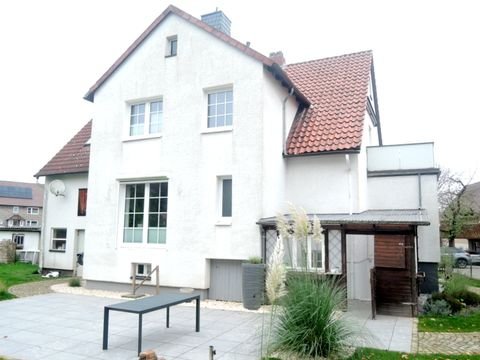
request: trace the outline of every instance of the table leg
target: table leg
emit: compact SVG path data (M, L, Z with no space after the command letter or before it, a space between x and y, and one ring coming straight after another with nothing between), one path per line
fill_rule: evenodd
M197 298L196 301L196 332L199 332L200 330L200 298Z
M103 350L107 350L108 346L108 336L109 318L109 309L105 307L104 310L104 315L103 334Z
M138 332L138 355L140 354L142 345L142 318L143 314L140 313L139 315Z
M169 326L170 320L169 322L170 316L170 307L167 307L166 310L166 327L169 328Z

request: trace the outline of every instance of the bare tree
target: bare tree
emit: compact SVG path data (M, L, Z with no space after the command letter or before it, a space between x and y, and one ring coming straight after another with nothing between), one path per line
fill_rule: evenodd
M449 246L453 248L455 239L461 233L465 224L474 222L478 217L471 205L470 199L466 195L468 184L463 182L458 174L453 173L448 169L442 169L438 183L438 198L440 207L441 221L441 225L442 231L446 233L449 242Z

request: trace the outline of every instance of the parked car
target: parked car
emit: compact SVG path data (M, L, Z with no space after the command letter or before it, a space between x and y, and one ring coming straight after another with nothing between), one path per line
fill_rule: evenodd
M472 262L471 257L469 253L468 253L464 250L460 248L452 247L442 247L441 250L441 255L444 256L451 256L453 261L454 266L458 267L459 268L464 268Z
M480 253L478 252L476 252L468 250L466 251L470 256L472 265L480 265Z

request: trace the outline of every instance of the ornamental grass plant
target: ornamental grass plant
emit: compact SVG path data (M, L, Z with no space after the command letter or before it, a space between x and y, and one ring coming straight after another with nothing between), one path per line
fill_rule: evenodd
M271 317L268 328L263 333L267 343L265 347L266 351L262 352L264 359L295 359L340 358L348 345L346 340L350 340L357 334L346 320L341 310L346 307L346 289L333 278L329 278L313 269L309 265L308 241L315 242L320 241L322 237L320 222L315 218L311 222L304 210L290 206L291 218L289 220L282 216L277 216L277 228L280 234L272 256L268 264L266 283L267 297L272 305ZM292 271L287 275L285 263L292 267ZM293 262L292 248L296 249L295 262Z

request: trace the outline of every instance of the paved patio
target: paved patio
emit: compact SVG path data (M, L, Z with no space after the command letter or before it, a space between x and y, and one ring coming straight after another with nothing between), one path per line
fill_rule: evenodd
M53 293L0 302L0 355L11 357L15 359L70 359L137 359L137 316L133 314L114 312L110 312L110 325L109 350L102 350L103 307L120 301L116 299L57 293ZM262 315L257 313L201 308L201 328L199 334L194 331L195 310L193 306L176 306L171 308L170 329L165 329L165 311L162 310L144 315L143 322L143 349L153 349L168 360L195 360L208 359L209 346L213 345L217 352L215 359L255 360L259 358L262 322ZM404 351L410 351L412 335L412 319L379 316L377 320L369 320L369 310L368 303L356 303L351 306L348 316L363 334L368 334L361 340L351 340L356 343L379 348Z

